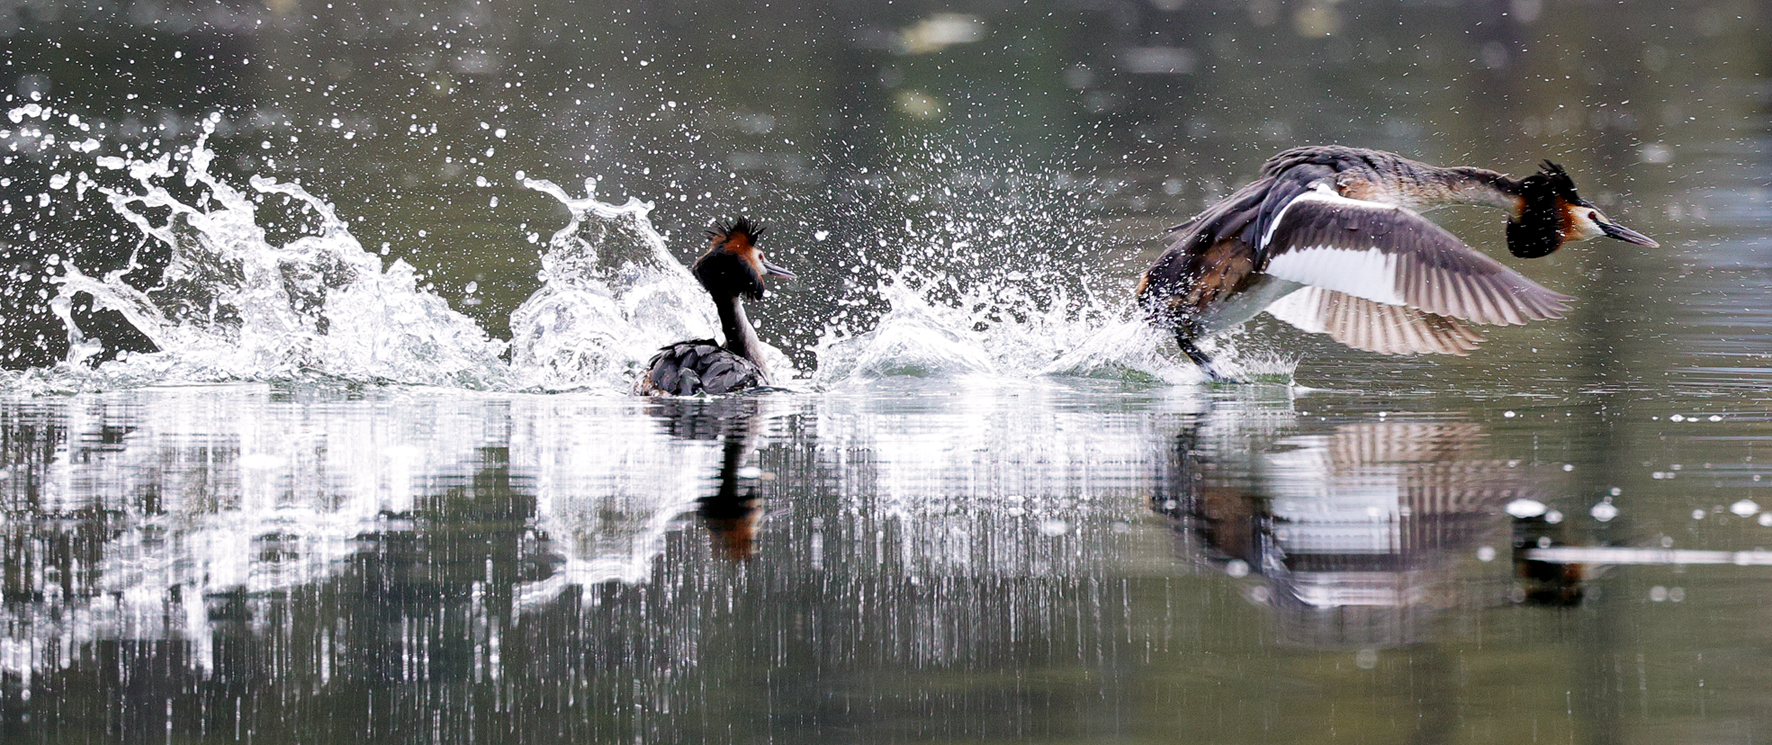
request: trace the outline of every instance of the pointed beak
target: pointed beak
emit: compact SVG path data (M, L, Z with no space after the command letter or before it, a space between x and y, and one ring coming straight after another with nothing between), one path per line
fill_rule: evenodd
M1649 247L1660 247L1657 242L1644 235L1609 221L1597 221L1598 225L1607 236L1633 244Z
M796 279L798 275L764 260L761 262L766 275L777 277L788 279Z

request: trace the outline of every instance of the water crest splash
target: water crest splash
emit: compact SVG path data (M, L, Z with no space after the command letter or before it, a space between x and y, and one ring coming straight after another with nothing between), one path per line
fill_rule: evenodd
M122 268L93 277L64 261L51 307L69 331L70 353L42 389L179 382L284 380L317 376L354 382L419 384L461 388L623 391L659 346L684 339L717 337L713 304L648 221L651 205L632 198L621 206L596 201L590 181L584 198L571 197L551 182L528 180L525 185L559 199L573 219L551 239L541 257L543 285L512 315L513 342L507 347L425 287L415 269L400 259L388 263L363 248L331 205L296 185L254 175L245 193L210 172L215 153L206 146L221 117L210 116L194 146L154 158L98 157L96 166L125 176L110 186L80 172L78 192L102 194L109 208L135 226L149 242ZM75 308L80 296L90 297L94 308L117 311L160 351L117 358L89 370L104 344L80 329ZM170 253L157 283L142 289L124 278L144 264L143 249ZM265 225L305 224L312 228L282 246L273 244ZM796 375L781 351L766 346L764 354L785 379ZM12 111L13 119L51 117L54 110L37 105ZM54 135L41 135L32 144L43 150L58 146ZM73 148L82 155L98 148L95 140ZM284 209L267 220L260 212L269 206Z
M907 270L877 289L890 306L870 330L852 334L839 330L828 331L816 348L818 365L813 384L827 389L849 382L895 377L956 377L983 376L1020 379L1036 376L1083 377L1137 383L1197 383L1204 377L1191 363L1178 362L1163 350L1164 337L1142 321L1128 316L1121 305L1104 301L1090 292L1074 300L1063 294L1043 301L1014 287L992 287L989 282L975 284L955 301L943 302L920 290L915 274Z
M212 114L193 146L160 156L97 157L98 177L64 171L50 181L98 195L146 238L126 267L92 277L64 261L51 307L68 329L71 352L51 376L79 387L191 382L320 378L476 389L625 392L660 345L720 335L712 302L648 219L653 205L631 198L621 206L597 200L592 179L580 198L543 179L522 182L566 206L571 221L548 240L541 256L540 287L510 316L511 343L489 338L483 329L425 286L413 266L365 251L331 204L290 183L253 175L249 190L236 189L210 170L215 154L206 145L222 119ZM1020 174L1014 184L948 180L931 170L891 183L880 204L843 218L854 224L904 225L839 246L822 258L850 279L810 302L829 321L814 347L816 389L889 377L1088 377L1135 383L1195 383L1203 376L1165 348L1167 341L1127 313L1124 277L1099 267L1099 235L1074 195L1039 174ZM115 311L152 341L158 352L130 355L88 369L104 347L80 329L77 308L84 295L98 308ZM35 147L67 149L78 163L103 145L39 135ZM170 258L152 287L125 281L146 263L144 251ZM798 376L786 355L765 344L764 354L782 384ZM301 226L295 238L277 246L270 233L290 224ZM9 112L49 120L49 108Z
M317 374L356 381L379 381L473 388L501 387L508 372L500 357L505 347L436 295L419 289L415 269L399 259L383 268L381 258L364 250L331 206L295 185L255 176L249 182L261 199L284 197L295 219L316 218L319 229L280 246L271 244L257 217L255 199L210 174L213 154L205 144L220 117L211 117L194 147L147 163L109 156L97 159L99 167L126 172L138 189L95 186L112 208L172 254L158 284L141 291L122 279L139 262L101 277L86 276L69 264L53 306L70 330L70 369L98 350L82 335L69 311L73 295L90 294L96 307L118 311L162 351L105 364L110 377L156 381L270 380ZM199 194L187 203L170 193L164 182L181 175L185 187Z
M617 206L595 200L595 180L586 180L586 197L572 197L550 181L526 179L523 185L554 197L572 213L571 223L553 235L542 258L541 286L512 315L512 366L523 386L548 390L591 387L624 388L639 375L644 364L663 345L687 339L717 338L718 321L712 301L685 267L670 254L664 237L653 228L648 217L653 205L631 197L625 205ZM778 349L764 344L765 359L783 380L794 376L793 366Z
M882 172L843 194L867 195L860 205L839 209L832 224L870 226L868 231L841 236L839 250L849 250L843 296L817 341L815 384L821 387L891 377L991 377L1022 380L1037 376L1086 377L1134 383L1194 383L1204 379L1193 366L1162 352L1165 340L1132 317L1129 293L1134 268L1115 260L1130 254L1107 246L1115 242L1100 220L1100 195L1120 185L1082 177L1050 163L970 166L971 158L941 143L908 142L888 156Z

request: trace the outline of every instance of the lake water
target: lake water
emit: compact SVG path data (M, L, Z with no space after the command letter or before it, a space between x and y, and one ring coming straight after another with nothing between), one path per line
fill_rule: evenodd
M1766 7L1731 1L1661 8L1535 2L764 4L409 3L391 7L275 0L261 5L21 3L0 8L0 249L11 263L0 305L7 371L0 385L0 740L11 742L1764 742L1772 732L1772 454L1772 273L1772 150ZM1124 312L1132 280L1163 247L1161 232L1247 179L1272 151L1328 141L1525 173L1544 157L1567 165L1587 197L1664 248L1594 241L1514 267L1577 300L1568 319L1498 329L1468 358L1389 358L1346 349L1264 317L1215 344L1254 384L1214 386ZM764 337L798 373L778 391L728 398L641 401L624 395L635 368L660 343L713 333L713 309L684 270L709 224L742 213L772 226L763 248L802 277L753 307ZM1500 252L1499 215L1450 209L1433 216L1483 251Z

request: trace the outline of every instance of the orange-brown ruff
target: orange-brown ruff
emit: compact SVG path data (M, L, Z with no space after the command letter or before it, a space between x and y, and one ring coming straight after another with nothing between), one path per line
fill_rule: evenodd
M1377 150L1329 146L1290 149L1266 161L1257 180L1173 230L1177 239L1138 282L1137 300L1151 322L1174 333L1182 351L1215 379L1222 378L1194 340L1235 327L1264 310L1306 331L1323 334L1355 348L1389 354L1468 354L1483 338L1470 324L1507 325L1560 317L1573 298L1548 290L1473 249L1417 212L1451 204L1478 204L1506 211L1509 252L1521 258L1542 257L1567 243L1604 235L1638 245L1655 246L1655 241L1613 222L1577 194L1572 180L1561 167L1546 161L1539 171L1519 181L1498 172L1468 167L1439 168Z
M796 275L766 262L754 243L764 230L741 217L732 224L709 231L710 249L691 266L691 271L713 298L720 316L725 344L710 339L690 340L665 346L652 358L634 388L636 395L668 395L727 394L770 384L769 370L761 355L761 344L744 311L743 298L760 299L764 291L763 276L792 278Z

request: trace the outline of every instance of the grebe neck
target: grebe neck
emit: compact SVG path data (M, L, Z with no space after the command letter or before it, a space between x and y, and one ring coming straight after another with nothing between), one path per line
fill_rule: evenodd
M770 377L768 368L762 357L762 346L754 328L747 318L741 298L735 295L715 297L725 339L724 347L731 352L747 359L756 365L766 381Z
M1445 190L1443 200L1448 203L1471 204L1501 209L1511 217L1518 217L1524 207L1519 182L1504 174L1482 168L1466 167L1443 168Z

